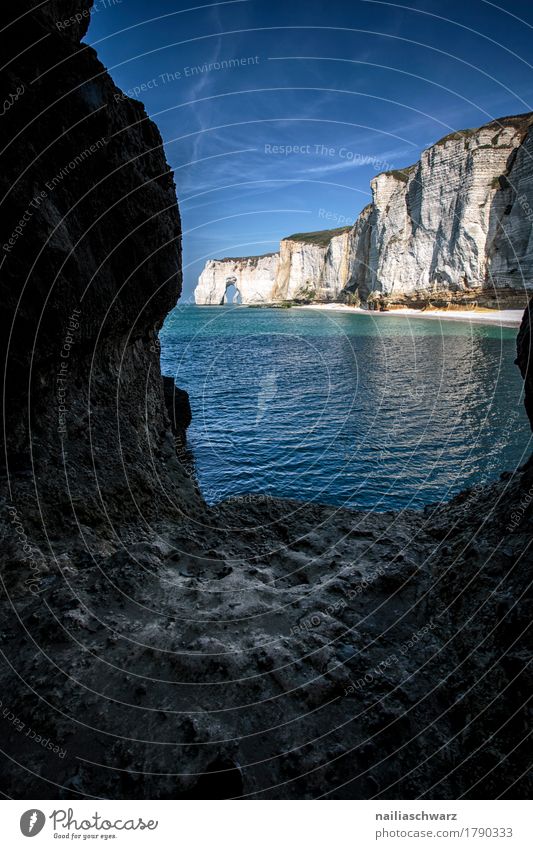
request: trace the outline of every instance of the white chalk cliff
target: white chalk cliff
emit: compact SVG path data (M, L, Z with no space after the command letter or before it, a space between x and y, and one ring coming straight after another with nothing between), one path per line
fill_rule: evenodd
M228 284L233 282L241 294L242 303L274 303L286 300L307 301L350 300L368 305L474 303L490 306L515 303L521 305L533 287L533 113L497 120L477 129L454 132L423 152L419 163L404 169L380 174L371 181L372 201L361 213L352 228L296 235L281 241L279 254L237 259L210 260L201 275L194 295L197 304L222 304Z
M267 254L263 256L234 258L227 258L219 260L209 260L201 274L194 295L196 304L220 304L225 301L227 287L234 285L241 297L241 302L247 304L256 304L272 302L279 263L279 254Z
M220 304L224 302L227 289L232 283L238 291L244 304L255 304L277 302L288 300L335 300L350 281L349 259L351 255L349 248L350 228L342 228L337 231L322 231L318 233L299 234L280 241L280 252L262 256L209 260L201 274L194 294L196 304Z

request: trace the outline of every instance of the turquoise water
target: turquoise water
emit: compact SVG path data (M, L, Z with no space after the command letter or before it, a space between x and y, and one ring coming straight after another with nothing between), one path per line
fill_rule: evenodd
M446 500L466 486L497 479L501 472L522 465L533 449L529 426L522 405L522 381L514 363L516 329L456 321L303 310L178 306L169 316L161 333L163 374L171 375L190 395L194 419L188 434L200 484L208 502L252 492L334 504L384 510Z

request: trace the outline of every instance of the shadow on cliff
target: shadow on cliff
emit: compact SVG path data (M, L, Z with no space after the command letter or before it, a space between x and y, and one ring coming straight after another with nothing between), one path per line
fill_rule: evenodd
M487 240L487 277L480 305L501 309L510 308L523 308L528 301L529 295L526 284L531 278L533 268L530 249L531 219L533 211L521 189L522 180L526 179L523 187L528 188L533 157L533 135L530 131L530 115L500 120L501 122L512 121L522 132L523 141L520 147L513 149L508 158L505 170L498 178L497 189L491 202Z

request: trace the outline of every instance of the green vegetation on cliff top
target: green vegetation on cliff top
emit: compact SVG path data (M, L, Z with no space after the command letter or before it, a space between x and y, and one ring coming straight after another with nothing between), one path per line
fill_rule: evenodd
M326 247L333 238L347 232L352 229L352 224L334 229L317 231L305 233L297 233L284 238L282 241L297 241L320 246Z

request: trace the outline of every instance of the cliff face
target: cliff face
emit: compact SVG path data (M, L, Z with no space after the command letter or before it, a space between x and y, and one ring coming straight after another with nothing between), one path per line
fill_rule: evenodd
M279 265L274 287L268 292L264 286L261 299L273 302L283 299L336 300L349 294L364 305L375 301L385 305L433 305L462 304L525 306L528 293L533 291L533 182L531 178L531 157L533 150L532 114L496 120L476 130L461 131L447 136L425 151L418 163L406 169L379 174L371 183L372 203L363 210L351 231L334 236L325 231L322 242L316 241L317 234L304 234L297 240L282 240ZM213 303L198 286L196 303ZM222 261L218 268L221 282L229 268Z
M224 303L228 286L232 284L236 287L240 296L242 303L253 304L258 304L270 301L275 284L279 263L279 254L268 254L263 256L245 258L214 260L209 260L199 278L198 284L195 290L195 302L201 304L218 305Z
M200 276L194 295L196 304L223 304L227 287L231 282L238 288L244 304L274 303L286 300L335 300L350 280L351 256L349 249L350 239L349 228L342 228L338 231L299 234L280 241L280 252L264 256L233 259L209 260Z
M500 181L501 189L498 195L498 212L493 243L489 245L489 256L491 277L496 281L508 282L513 287L524 287L530 292L533 272L533 129L528 131L523 142L516 151L516 155L512 160L508 178Z
M358 259L367 272L349 288L360 292L363 300L371 293L381 294L388 303L464 303L475 302L496 306L500 302L524 305L533 286L530 274L531 258L527 256L527 247L532 231L532 220L528 221L521 204L525 195L533 204L533 187L527 184L531 115L496 121L477 130L454 133L426 150L417 164L409 168L378 175L371 183L373 200L369 214L365 214L365 226L370 230Z
M46 511L91 522L131 511L131 515L171 499L177 505L195 500L191 485L175 456L160 374L157 330L181 293L181 232L173 176L164 157L159 129L147 118L143 105L122 95L92 49L79 43L89 23L90 2L72 2L22 5L28 12L4 32L6 57L11 59L2 78L2 101L19 92L1 120L7 147L2 156L1 284L3 304L0 334L5 347L7 472L31 472ZM153 467L153 458L165 455L173 468L161 478Z
M345 229L335 235L330 235L331 231L326 231L326 236L319 242L312 241L315 234L303 234L298 238L287 238L280 242L280 266L273 295L274 299L323 301L336 300L350 277L349 229Z

